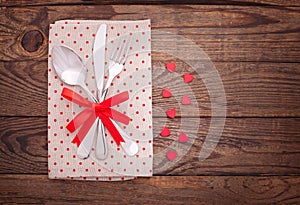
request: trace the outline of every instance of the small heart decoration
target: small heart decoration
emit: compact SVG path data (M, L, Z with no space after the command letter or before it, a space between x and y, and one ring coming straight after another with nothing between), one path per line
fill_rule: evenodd
M188 73L185 73L184 76L184 82L188 83L193 81L194 77L194 76Z
M165 128L164 126L160 134L162 137L166 137L170 135L171 132L170 132L169 128L165 126Z
M173 109L166 111L167 116L173 119L174 118L175 118L176 113L176 109Z
M191 99L187 96L183 96L182 99L181 103L184 105L188 105L191 104Z
M188 141L189 140L188 136L184 133L182 133L184 132L180 133L178 141L181 143L184 143Z
M177 158L177 153L174 151L168 151L166 154L167 157L169 161L171 161L175 160L176 156Z
M176 68L176 64L173 62L168 63L166 65L166 69L170 72L174 72L175 68Z
M162 96L165 98L168 98L172 96L172 95L171 91L167 88L164 88L162 92Z

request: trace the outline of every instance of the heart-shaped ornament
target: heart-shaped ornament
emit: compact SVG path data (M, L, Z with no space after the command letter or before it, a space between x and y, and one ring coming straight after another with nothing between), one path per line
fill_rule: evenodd
M173 109L166 111L167 116L173 119L174 118L175 118L176 113L176 109Z
M166 69L170 72L174 72L175 68L176 68L176 64L173 62L168 63L166 65Z
M169 136L171 132L170 131L168 128L169 127L163 127L163 128L160 134L161 136L165 137Z
M166 154L167 157L169 161L171 161L175 160L176 156L177 158L177 153L174 151L168 151Z
M188 73L185 73L184 76L184 82L188 83L193 81L194 77L194 76Z
M182 99L181 103L184 105L192 104L191 103L191 99L187 96L183 96Z
M162 92L162 96L165 98L168 98L172 96L172 95L171 91L167 88L164 88Z
M181 143L184 143L188 141L188 137L185 133L181 132L183 133L180 133L178 141Z

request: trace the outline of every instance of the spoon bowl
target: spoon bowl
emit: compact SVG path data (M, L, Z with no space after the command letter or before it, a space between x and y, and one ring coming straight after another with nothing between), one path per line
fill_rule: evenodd
M97 102L97 100L90 91L87 87L85 83L84 83L87 71L83 62L79 55L74 52L71 48L64 46L61 45L53 47L52 51L53 59L53 65L56 72L62 81L67 84L70 85L76 86L77 85L79 86L86 91L90 98L95 102Z

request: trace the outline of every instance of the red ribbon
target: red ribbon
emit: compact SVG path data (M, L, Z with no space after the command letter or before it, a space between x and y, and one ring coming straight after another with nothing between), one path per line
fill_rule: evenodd
M83 140L96 119L99 117L102 122L109 132L117 144L120 145L120 142L124 142L124 140L114 125L111 120L112 119L127 125L131 119L129 117L111 108L113 106L121 103L129 99L128 92L123 92L112 97L107 99L100 103L95 103L91 102L72 90L67 88L63 88L61 95L68 100L80 106L87 107L83 111L78 114L66 127L72 134L76 130L81 126L80 130L72 141L72 143L76 143L78 147Z

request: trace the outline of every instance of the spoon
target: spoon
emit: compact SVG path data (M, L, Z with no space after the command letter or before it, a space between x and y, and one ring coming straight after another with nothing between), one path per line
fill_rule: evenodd
M53 65L56 72L61 80L65 83L69 85L75 86L77 85L84 89L92 100L93 102L97 102L97 100L86 86L85 81L86 72L85 66L82 60L72 49L65 46L56 46L52 48L53 61ZM97 126L96 120L95 122L80 145L77 151L78 158L84 159L88 157L93 144L93 140Z
M94 102L97 102L97 100L93 95L88 88L85 83L86 72L87 72L84 64L82 60L72 49L65 46L56 46L52 48L53 61L53 65L60 79L67 84L75 86L76 85L80 86L89 96Z

